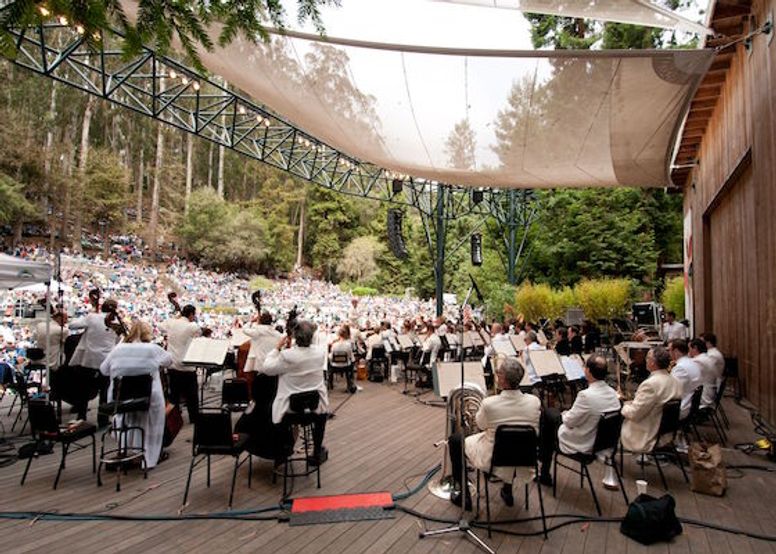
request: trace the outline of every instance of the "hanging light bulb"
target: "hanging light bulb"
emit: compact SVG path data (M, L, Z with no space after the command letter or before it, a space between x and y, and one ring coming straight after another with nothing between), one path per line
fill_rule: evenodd
M173 70L171 70L169 74L170 78L175 79L177 78L177 73Z
M39 9L40 14L44 17L48 17L49 16L51 12L44 6L40 6Z
M200 84L198 82L194 82L192 86L196 92L200 90Z
M75 28L76 32L80 35L83 35L85 32L85 28L81 25L79 24L75 26Z
M58 19L58 22L62 25L68 25L68 21L66 17L62 16L61 15Z

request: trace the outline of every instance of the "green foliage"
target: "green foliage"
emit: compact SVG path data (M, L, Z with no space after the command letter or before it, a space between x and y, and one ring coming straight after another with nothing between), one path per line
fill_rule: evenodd
M661 296L661 301L666 312L672 311L676 313L677 320L682 320L685 316L685 286L683 277L679 276L671 279L666 280L665 288Z
M548 284L540 284L534 285L528 282L526 282L518 288L515 298L517 311L522 314L527 321L537 321L541 318L554 318L556 306L552 289Z
M13 224L35 216L35 207L25 197L23 193L24 186L7 175L0 173L0 224Z
M350 291L352 295L361 297L364 296L372 296L377 295L379 291L375 288L360 286L358 286L351 289Z
M204 71L197 50L199 46L211 52L214 45L208 33L209 26L220 29L217 43L224 46L240 36L249 41L267 40L268 36L265 26L268 20L274 27L283 27L285 19L284 4L277 0L223 0L216 2L186 1L138 2L135 24L129 21L119 0L76 1L72 0L48 0L43 7L41 0L17 0L0 12L0 47L5 55L12 56L16 46L7 30L11 27L30 26L58 17L63 17L83 34L87 44L97 47L100 41L100 31L117 25L126 37L124 46L127 53L138 53L143 44L154 47L159 54L168 53L172 46L174 37L178 39L186 56L200 71ZM321 34L324 30L319 8L324 5L339 5L339 0L297 0L299 22L311 20Z
M254 276L250 281L250 287L252 291L259 290L270 290L275 287L275 283L269 279L263 276Z
M362 236L352 240L345 249L337 267L337 275L342 279L358 283L365 283L373 279L377 274L379 270L377 263L377 257L384 248L384 247L375 236Z
M268 232L265 222L261 220L253 210L228 203L222 199L211 189L198 189L192 194L189 210L178 229L178 234L188 252L205 266L238 271L261 271L268 256L267 238Z
M632 298L632 283L627 279L602 279L598 280L586 280L577 284L574 290L574 295L579 306L583 309L586 318L594 320L601 318L609 318L620 317L625 313Z
M86 170L83 194L84 209L88 219L95 222L106 221L111 228L116 228L125 220L124 209L127 203L129 188L129 177L128 173L117 156L109 150L102 148L91 151Z

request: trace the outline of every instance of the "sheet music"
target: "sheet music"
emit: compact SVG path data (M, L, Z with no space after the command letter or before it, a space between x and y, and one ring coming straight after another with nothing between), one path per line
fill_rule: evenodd
M520 337L516 335L510 336L510 341L517 352L521 352L527 347L524 340Z
M492 347L496 354L505 355L503 356L513 357L517 355L517 353L511 341L498 340L500 341L492 342Z
M203 337L199 337L192 340L183 359L183 365L199 365L216 366L223 365L228 351L230 347L230 341L226 340L212 339Z
M527 354L537 376L541 378L553 375L565 375L565 371L560 358L554 350L528 350Z
M581 358L577 355L573 355L571 356L562 356L561 360L566 376L568 380L579 380L586 379L584 372L584 366Z
M235 328L231 330L231 335L230 342L232 347L238 347L251 339L239 328Z
M398 335L398 340L399 344L403 350L411 349L414 345L411 337L407 334Z
M460 362L438 362L433 371L434 390L437 396L444 398L448 396L451 390L460 387L461 381L461 366ZM480 387L483 392L487 391L485 381L483 367L479 361L464 362L464 382L475 384Z

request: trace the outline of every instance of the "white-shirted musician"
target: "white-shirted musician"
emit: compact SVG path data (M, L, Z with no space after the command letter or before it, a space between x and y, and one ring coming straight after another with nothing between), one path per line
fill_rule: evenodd
M672 310L666 313L666 320L661 329L661 337L666 343L676 339L681 339L686 340L688 335L686 326L680 323L675 320L676 314Z
M183 306L179 316L165 321L160 325L160 329L167 339L167 349L173 360L168 370L170 402L176 405L180 404L181 398L185 399L190 423L195 423L199 412L199 397L196 368L192 366L184 366L183 361L192 339L202 334L202 330L196 322L196 308L189 304Z

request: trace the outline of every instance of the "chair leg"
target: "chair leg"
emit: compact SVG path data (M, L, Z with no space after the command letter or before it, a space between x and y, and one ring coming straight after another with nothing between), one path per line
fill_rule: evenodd
M588 483L596 508L599 518L602 514L600 506L590 474L589 467L585 464L581 464L582 471L583 471L587 479Z
M93 473L96 473L96 439L95 434L91 434L92 444L92 449L91 447L92 453L92 463Z
M553 497L556 498L557 488L557 476L558 458L558 454L556 450L553 457Z
M69 449L69 444L62 442L62 451L61 460L55 480L54 484L53 489L56 490L60 479L61 473L65 466L66 457Z
M25 468L21 481L20 485L23 486L25 482L27 475L34 457L34 452L28 459ZM36 440L35 447L35 451L37 452L40 442Z
M486 517L487 521L488 537L490 538L492 537L491 516L490 506L489 491L489 484L488 477L485 475L484 482L486 505ZM461 487L462 489L461 494L463 495L462 500L465 507L465 501L467 492L466 488L468 483L462 483Z
M233 500L234 492L237 473L239 466L239 454L234 457L234 465L230 493L228 507L231 511Z
M676 459L683 476L686 483L689 483L689 478L685 469L679 453L676 449L675 445L673 448L673 453Z
M248 482L249 488L251 488L252 482L252 456L249 452L248 455L248 462L249 466L248 471Z
M730 426L729 421L724 408L721 403L718 406L717 411L722 421L728 430Z
M207 460L206 459L207 466L207 479L206 484L208 488L210 487L211 483L211 459L210 454L206 454Z
M524 487L524 502L525 510L528 511L529 509L529 492L528 483L526 483Z
M476 471L476 492L477 496L476 505L476 513L478 517L480 513L480 496L481 492L480 482L481 476L481 472L478 468Z
M183 506L186 505L190 487L191 480L196 458L196 456L192 456L189 469L188 476L185 488L183 502Z
M652 457L654 460L660 476L664 489L664 490L669 491L668 487L667 482L665 478L664 473L660 464L658 457L653 455Z
M621 474L617 466L616 460L615 460L613 455L610 461L615 472L618 482L621 491L626 505L627 507L629 504L629 500L624 485Z
M545 540L548 538L545 510L544 508L542 490L541 491L542 485L537 482L537 488L540 506L540 511L544 536Z

